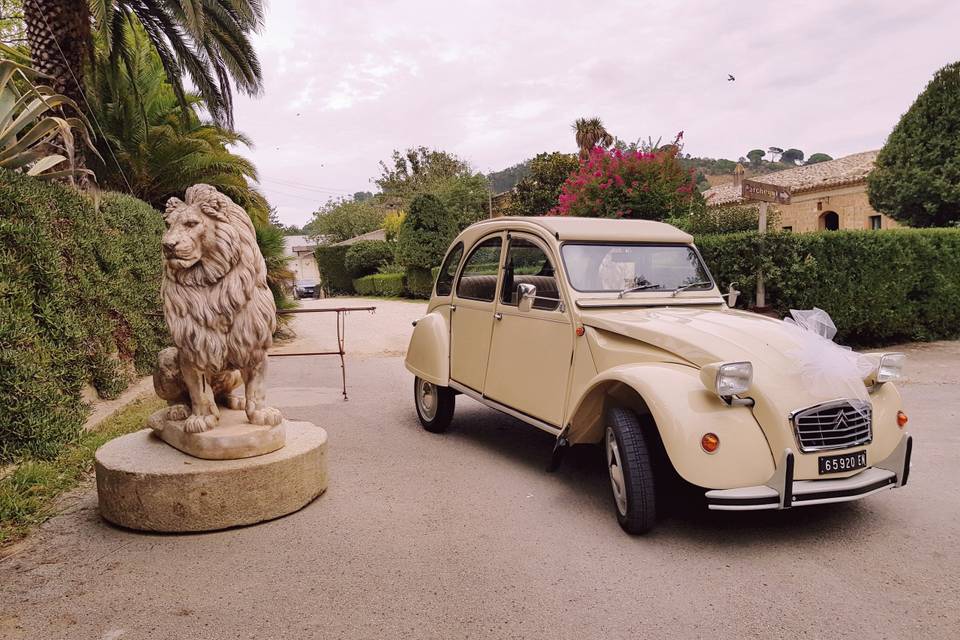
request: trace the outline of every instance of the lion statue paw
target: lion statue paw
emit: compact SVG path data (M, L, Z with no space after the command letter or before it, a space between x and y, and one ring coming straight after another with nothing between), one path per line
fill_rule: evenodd
M273 407L263 407L247 412L248 421L252 424L266 426L275 426L280 424L283 419L281 412L277 409Z
M202 415L193 414L188 416L184 422L183 430L187 433L202 433L214 427L217 422L217 418L212 415L200 416Z

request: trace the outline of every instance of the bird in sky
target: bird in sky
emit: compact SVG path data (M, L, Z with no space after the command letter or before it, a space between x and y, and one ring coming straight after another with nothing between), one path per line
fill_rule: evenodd
M734 81L736 80L734 76L732 74L728 74L728 81Z

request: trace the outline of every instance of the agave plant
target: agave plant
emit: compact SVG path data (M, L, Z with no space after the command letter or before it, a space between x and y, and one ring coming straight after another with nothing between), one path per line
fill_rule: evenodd
M75 102L34 81L45 77L39 72L9 60L0 59L0 167L18 171L48 179L73 178L79 175L94 175L88 170L79 168L75 161L76 135L95 153L88 122L83 116L63 117L61 110L80 114Z

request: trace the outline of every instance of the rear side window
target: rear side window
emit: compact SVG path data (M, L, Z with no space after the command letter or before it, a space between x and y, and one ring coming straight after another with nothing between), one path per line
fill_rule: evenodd
M501 249L502 239L498 236L486 240L476 246L465 262L457 286L457 297L490 302L494 300L495 296Z
M448 296L452 291L453 281L463 253L464 248L462 243L458 243L448 254L441 267L437 277L436 288L436 294L439 296Z

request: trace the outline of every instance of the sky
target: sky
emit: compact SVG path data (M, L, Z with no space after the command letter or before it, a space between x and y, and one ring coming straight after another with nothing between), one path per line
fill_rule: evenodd
M304 224L326 200L376 188L372 181L393 150L422 145L455 153L484 173L505 168L545 151L576 151L571 123L578 117L600 117L610 132L625 140L670 139L683 130L686 154L736 159L756 147L800 148L808 155L820 151L835 157L881 147L889 131L939 68L960 58L960 3L940 0L761 2L738 0L633 2L501 1L268 0L265 28L254 39L264 72L263 95L236 98L235 125L254 140L253 149L239 150L258 166L261 187L285 224Z

